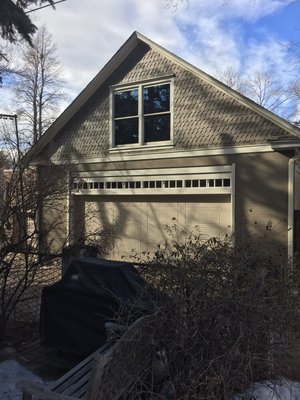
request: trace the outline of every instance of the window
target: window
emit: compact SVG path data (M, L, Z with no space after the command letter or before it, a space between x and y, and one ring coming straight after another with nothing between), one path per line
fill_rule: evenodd
M154 84L141 84L130 87L114 89L112 93L112 116L113 120L112 129L112 147L127 145L141 145L156 142L165 142L171 140L171 81Z

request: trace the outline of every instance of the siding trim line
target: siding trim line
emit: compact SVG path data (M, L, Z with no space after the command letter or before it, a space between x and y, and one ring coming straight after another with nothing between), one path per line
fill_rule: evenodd
M275 152L271 145L251 145L247 146L238 146L223 148L204 149L200 150L180 151L152 153L148 153L145 151L141 154L124 154L121 151L117 152L123 154L112 154L108 156L102 156L95 158L89 158L62 160L54 160L50 164L63 165L73 164L104 163L123 161L139 161L163 159L171 159L199 157L205 157L223 155L234 155L258 153ZM37 161L36 165L40 165L40 161Z
M235 243L235 221L236 201L236 166L234 162L231 166L231 214L232 212L231 219L231 228L232 240L233 246Z
M289 160L288 173L288 257L291 258L294 256L294 215L295 201L294 197L295 189L295 162L300 159L300 155L297 155Z

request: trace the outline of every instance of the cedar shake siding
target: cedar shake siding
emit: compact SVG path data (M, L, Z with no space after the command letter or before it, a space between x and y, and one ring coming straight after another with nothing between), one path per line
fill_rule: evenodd
M232 97L156 51L141 44L129 58L110 77L85 104L83 108L73 117L56 138L49 149L52 161L64 161L98 157L108 155L110 130L109 85L139 82L151 78L158 78L168 75L174 75L174 96L173 133L174 150L182 150L252 144L267 143L270 139L287 135L284 130ZM151 149L140 149L150 153Z

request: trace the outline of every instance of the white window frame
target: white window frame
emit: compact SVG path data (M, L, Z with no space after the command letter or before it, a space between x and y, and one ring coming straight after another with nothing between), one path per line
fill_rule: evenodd
M136 82L128 84L119 85L115 85L110 87L110 150L121 149L132 149L140 147L158 147L173 144L173 101L174 81L174 77L164 77L157 79L159 78L145 80L141 82ZM169 140L162 141L158 141L144 142L144 117L148 115L143 112L143 91L144 87L151 86L162 85L165 84L170 84L170 111L165 113L170 113L170 136ZM138 116L137 114L138 122L138 143L115 145L115 129L114 106L114 92L121 91L130 90L133 89L138 89Z
M71 195L133 195L146 194L157 195L166 194L170 195L177 194L231 194L234 190L234 178L233 173L234 169L234 165L224 165L220 166L196 167L163 168L155 169L122 170L96 172L80 172L70 180ZM200 181L206 181L206 185L201 185ZM197 185L192 184L193 181L198 181ZM217 184L216 180L223 181ZM181 182L180 187L176 182ZM188 186L186 181L190 181ZM171 182L176 183L173 186Z

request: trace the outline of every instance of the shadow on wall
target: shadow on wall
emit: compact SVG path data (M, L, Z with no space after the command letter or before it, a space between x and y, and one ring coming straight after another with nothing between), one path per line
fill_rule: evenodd
M166 60L164 68L174 68L178 82L175 89L183 92L175 94L174 130L175 150L202 148L208 140L212 146L226 147L238 144L255 144L256 136L265 136L269 138L278 133L271 122L262 122L262 117L253 118L253 112L230 97L185 71L183 75L179 67ZM287 171L288 157L278 153L258 153L252 154L215 156L198 159L186 159L183 166L204 165L228 165L235 164L236 174L234 199L235 207L235 236L237 241L239 236L253 233L263 239L272 241L276 247L282 245L287 237ZM109 144L109 111L108 92L99 90L87 103L79 114L70 121L54 147L59 150L59 156L62 161L70 159L80 161L82 157L82 151L86 153L88 149L95 151L95 146L101 144L102 154L106 156ZM131 223L127 209L120 200L115 202L113 215L102 203L91 211L89 216L87 210L95 200L91 197L74 196L74 219L73 224L74 236L92 236L87 220L95 225L94 234L98 232L108 253L117 245L118 238L128 236L127 226ZM122 65L105 85L131 79L130 70L147 54L144 48L137 55L133 55L127 66ZM114 166L126 176L127 169L150 167L147 160L139 162L139 166L133 162L119 160ZM158 215L152 210L153 221L161 238L166 239L166 233ZM85 139L88 135L87 148L82 149L81 132ZM146 226L140 227L142 241L146 246L144 232ZM76 175L77 171L83 170L79 163L70 173ZM184 78L190 83L186 88L180 87ZM92 166L85 164L85 172L92 170ZM169 163L162 159L159 164L169 166ZM63 140L71 131L70 141ZM186 114L192 123L186 125ZM154 70L158 77L161 70ZM97 214L98 222L92 217Z

